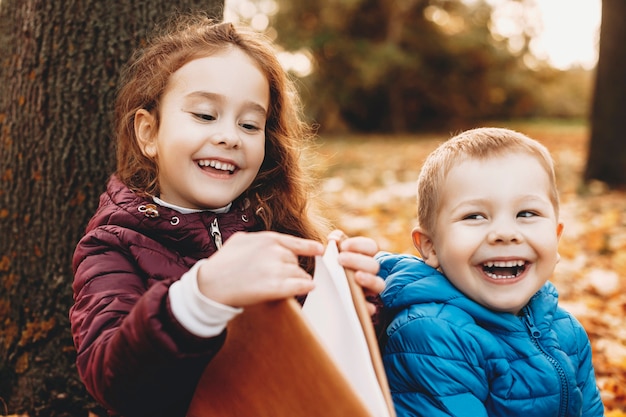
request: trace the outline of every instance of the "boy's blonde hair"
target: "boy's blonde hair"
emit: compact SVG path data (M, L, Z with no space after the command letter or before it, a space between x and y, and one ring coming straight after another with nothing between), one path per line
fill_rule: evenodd
M443 143L428 156L422 167L418 180L418 196L417 200L418 218L419 227L426 232L432 234L435 228L436 218L440 203L442 191L447 174L454 165L469 159L477 159L482 160L511 153L524 153L536 158L548 175L550 182L550 198L554 206L555 212L558 218L559 206L559 200L553 159L545 146L521 133L512 130L501 128L478 128L463 132Z

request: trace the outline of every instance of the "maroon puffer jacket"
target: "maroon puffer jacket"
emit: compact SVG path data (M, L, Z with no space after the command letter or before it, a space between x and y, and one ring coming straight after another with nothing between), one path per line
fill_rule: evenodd
M100 402L115 413L126 416L184 416L198 380L205 366L223 344L225 333L209 339L200 338L186 331L173 317L168 300L168 287L200 259L208 257L217 250L210 231L216 218L224 241L237 231L259 231L259 225L251 211L233 206L229 213L216 215L210 212L183 214L154 204L151 200L139 197L122 184L117 178L111 177L105 193L101 195L99 208L89 223L85 235L78 244L73 258L74 278L73 288L75 303L69 311L79 373L89 392Z

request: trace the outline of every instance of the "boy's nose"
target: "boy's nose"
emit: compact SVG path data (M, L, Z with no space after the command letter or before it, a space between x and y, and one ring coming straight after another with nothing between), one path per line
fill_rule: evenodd
M522 235L516 225L509 223L501 222L493 225L495 226L492 229L488 234L488 241L491 243L521 243L523 239Z

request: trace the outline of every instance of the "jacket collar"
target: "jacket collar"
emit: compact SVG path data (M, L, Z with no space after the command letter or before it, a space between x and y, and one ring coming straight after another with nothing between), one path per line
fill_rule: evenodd
M510 329L512 325L524 331L523 324L519 317L513 314L492 311L468 298L454 286L450 282L442 273L426 264L422 259L409 255L396 255L386 254L379 258L381 265L381 275L386 280L385 288L381 294L381 298L386 307L399 310L412 305L434 303L454 306L467 312L482 326L488 328L503 328ZM558 294L552 283L547 282L531 299L521 314L533 316L535 326L543 328L551 323L557 308Z
M99 207L87 227L87 231L100 227L113 227L119 229L129 229L159 242L168 247L175 248L182 253L186 253L198 257L208 256L214 249L214 243L210 233L211 224L217 219L222 236L224 241L237 231L258 231L261 227L261 223L254 214L249 204L245 201L234 202L231 210L226 213L215 213L208 211L197 212L185 214L168 207L157 204L149 197L140 196L133 192L114 175L108 181L106 190L100 197Z

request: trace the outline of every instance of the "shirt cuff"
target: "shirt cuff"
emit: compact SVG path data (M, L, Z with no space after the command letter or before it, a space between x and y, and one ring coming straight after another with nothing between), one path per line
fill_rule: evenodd
M198 286L198 271L200 264L205 260L201 260L194 265L189 271L182 275L181 279L175 282L170 286L169 293L169 299L172 312L174 316L184 328L193 334L200 337L211 337L219 335L224 329L229 321L244 310L241 308L236 308L219 303L208 298L201 293Z

